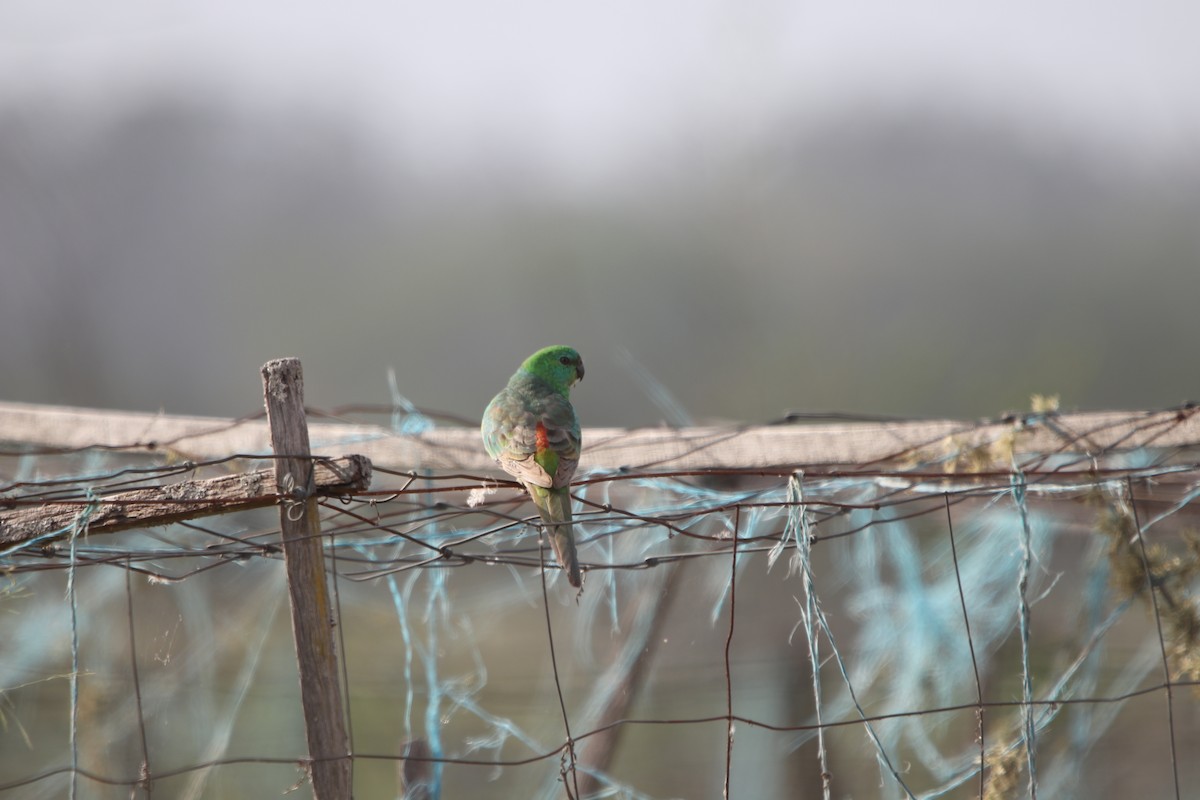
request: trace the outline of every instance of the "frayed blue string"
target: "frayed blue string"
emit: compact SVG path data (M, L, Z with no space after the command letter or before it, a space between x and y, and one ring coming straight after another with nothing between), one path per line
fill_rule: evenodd
M399 392L395 369L390 367L387 373L389 387L393 408L391 423L392 430L402 435L409 436L416 436L427 432L435 427L433 420L419 411L414 404Z
M1020 548L1021 557L1018 580L1019 606L1019 633L1021 645L1024 733L1027 759L1029 793L1031 798L1036 798L1037 792L1035 711L1033 707L1032 674L1030 647L1030 605L1028 599L1029 575L1032 561L1031 530L1026 498L1024 473L1015 468L1011 480L1013 498L1019 510L1021 525Z
M56 530L35 538L23 541L8 548L0 551L0 558L5 558L12 554L27 548L37 548L43 543L57 539L66 536L74 536L76 525L73 521L72 525Z
M784 533L779 542L770 552L768 559L768 570L782 552L784 543L790 540L796 543L796 555L800 563L804 600L800 603L801 619L805 632L811 671L818 747L818 759L821 767L822 783L822 795L825 800L831 799L830 772L822 717L823 707L821 684L821 663L815 620L817 612L817 603L811 566L811 545L807 530L807 516L804 512L801 473L793 473L788 482L788 515Z
M1132 605L1132 599L1128 599L1110 612L1094 630L1074 662L1066 669L1051 689L1048 696L1066 699L1087 692L1089 665L1096 661L1097 654L1107 633ZM977 776L980 767L977 752L964 759L972 765L954 776L950 781L934 790L921 795L919 800L935 800ZM1122 704L1104 704L1101 711L1089 707L1089 714L1106 713L1107 717L1087 730L1088 748L1097 741L1122 709ZM1037 716L1034 727L1038 731L1045 729L1056 717L1072 706L1065 703L1045 705ZM1158 661L1156 653L1145 659L1145 667L1138 669L1132 681L1125 681L1114 693L1123 694L1133 690L1141 679ZM1028 750L1028 730L1024 732L992 755L1007 755L1023 745ZM1077 761L1067 760L1063 772L1071 781L1078 782ZM1057 798L1064 796L1061 790L1051 794ZM1078 680L1074 679L1080 672L1085 675Z
M214 691L215 676L222 671L217 668L218 652L216 648L203 648L183 660L180 673L166 679L173 685L185 685L191 689L186 696L192 708L181 712L194 721L193 727L199 734L198 741L204 741L202 762L215 762L226 754L238 714L250 690L262 659L271 652L266 643L275 629L279 609L287 593L282 565L274 564L264 581L256 579L247 594L240 596L247 607L263 611L253 615L256 630L238 638L245 643L240 668L228 682L228 690ZM183 596L178 606L188 619L179 619L199 643L215 641L212 621L228 622L225 618L213 613L208 594L195 583L185 582L180 587ZM208 781L219 768L210 764L182 778L182 785L173 796L183 798L204 797Z
M1142 532L1143 534L1151 527L1163 520L1168 518L1189 505L1200 496L1200 485L1196 485L1177 502L1164 511L1153 517L1142 526Z
M1088 571L1083 591L1084 613L1087 620L1087 630L1095 631L1107 628L1103 612L1107 602L1110 567L1106 555L1107 545L1101 538L1095 538L1092 543L1087 560L1092 566ZM1071 761L1077 764L1082 764L1096 737L1095 708L1092 704L1081 704L1071 715L1069 729L1069 744L1073 754ZM1094 694L1100 682L1104 644L1102 640L1096 639L1095 644L1079 671L1079 677L1072 689L1085 696ZM1122 607L1128 607L1127 601Z
M407 741L413 740L412 713L414 701L414 688L413 663L414 646L412 633L407 614L405 613L406 603L394 575L388 575L386 580L389 593L392 600L404 647L404 656L403 673L405 692L405 697L402 714L404 737ZM409 587L410 591L416 573L409 576Z
M788 572L789 577L796 572L801 562L807 559L811 545L808 513L805 508L802 490L803 472L799 470L790 476L787 488L787 519L783 534L768 554L767 569L771 569L790 543L796 548L790 561Z
M821 662L819 651L817 628L825 635L851 700L864 724L868 736L874 745L882 773L891 775L910 799L914 796L895 768L867 715L858 700L846 665L842 657L817 596L811 558L812 531L804 501L802 481L804 473L796 472L790 477L788 489L789 497L788 520L784 538L791 538L797 545L796 555L789 566L789 574L794 570L801 575L805 599L800 605L802 620L809 646L809 657L813 678L814 704L817 726L818 754L823 776L830 774L824 738L820 674ZM823 778L823 797L829 800L831 787L827 778Z
M728 571L722 564L715 569L708 570L709 587L717 596L712 605L709 622L714 626L721 620L732 586ZM737 535L740 540L754 537L757 533L762 521L766 515L766 509L759 507L752 507L743 511L740 518L741 528ZM743 573L747 565L753 563L753 556L739 549L736 555L735 568L738 577ZM734 535L731 522L727 527L728 537L731 541Z
M98 507L98 503L90 487L87 492L88 503L75 518L71 527L69 545L69 563L67 581L67 594L70 606L71 632L70 713L69 736L71 748L71 765L72 769L69 796L70 800L75 800L77 792L79 761L78 734L79 688L79 641L78 610L76 586L77 561L76 556L76 542L81 533L86 536L88 520Z
M435 617L440 598L444 603L444 588L445 576L442 570L411 572L402 590L394 574L386 575L386 584L391 597L404 648L403 676L404 694L402 721L405 741L412 741L417 738L424 738L430 747L432 781L428 786L429 798L440 798L443 764L438 759L443 757L439 708L442 694L438 673ZM423 576L431 581L426 608L426 616L429 641L423 649L416 642L406 609L411 607L412 593ZM425 737L414 736L413 715L415 700L414 662L419 656L425 668L429 696L424 722ZM370 559L372 554L365 543L357 543L354 548ZM402 540L396 546L393 558L398 558L405 548ZM430 533L436 539L439 533L435 530Z
M610 636L621 633L619 600L622 583L614 570L590 571L587 577L590 593L584 593L583 602L586 613L582 614L579 623L574 628L574 651L581 662L588 663L595 660L593 628L602 608L607 617ZM618 536L604 536L593 542L587 542L587 529L577 519L575 527L575 532L580 561L595 561L597 553L603 553L606 563L615 563L618 559ZM587 498L590 490L593 486L600 497L595 499L602 507L611 504L611 482L605 481L600 483L588 483L578 488L577 493L581 498ZM585 477L589 479L605 473L589 472Z
M432 755L438 759L443 758L444 750L441 738L442 725L440 718L440 707L443 690L439 677L437 654L439 649L438 638L439 622L448 625L446 610L447 599L445 594L446 574L445 570L430 570L427 576L431 584L428 591L426 606L426 626L428 642L424 650L424 663L429 694L425 714L425 733ZM432 764L432 781L430 785L430 796L432 800L439 798L444 764L435 760ZM419 573L413 573L415 579Z

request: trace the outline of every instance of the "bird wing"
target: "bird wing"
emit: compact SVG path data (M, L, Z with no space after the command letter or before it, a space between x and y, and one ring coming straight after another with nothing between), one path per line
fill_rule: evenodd
M556 393L541 396L508 387L496 396L485 411L482 429L486 449L506 472L524 482L546 488L558 488L569 484L578 464L581 442L580 430L572 407L567 399Z

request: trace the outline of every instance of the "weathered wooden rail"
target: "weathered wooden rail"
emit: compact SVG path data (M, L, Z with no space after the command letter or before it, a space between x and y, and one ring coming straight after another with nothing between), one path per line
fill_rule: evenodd
M746 425L635 429L585 428L581 472L594 468L652 470L727 469L806 465L848 465L927 460L999 446L1015 455L1071 452L1086 455L1122 450L1200 445L1200 406L1185 406L1159 411L1114 411L1059 414L1031 414L988 422L950 420L821 424ZM262 418L242 420L0 403L0 441L21 442L24 446L71 449L98 446L129 451L166 450L196 460L228 457L232 454L264 454L270 452L270 434ZM349 450L368 457L376 467L491 472L495 467L482 448L476 428L438 427L417 435L402 435L380 425L317 422L308 424L313 453L334 458Z

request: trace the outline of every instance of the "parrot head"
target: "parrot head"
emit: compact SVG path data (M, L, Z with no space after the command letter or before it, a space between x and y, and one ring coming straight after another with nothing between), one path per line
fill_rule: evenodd
M570 347L558 345L544 348L531 355L522 365L522 370L529 372L543 379L559 392L565 395L574 384L583 378L585 370L582 359L578 352Z

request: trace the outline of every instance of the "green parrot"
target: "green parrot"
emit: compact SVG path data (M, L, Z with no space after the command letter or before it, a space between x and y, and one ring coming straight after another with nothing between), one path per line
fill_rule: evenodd
M486 408L481 425L482 436L487 452L502 468L525 486L538 510L558 562L566 572L569 583L576 588L582 586L573 533L569 485L578 463L581 447L581 430L569 397L569 389L584 376L584 365L578 352L567 346L552 346L541 349L527 358Z

